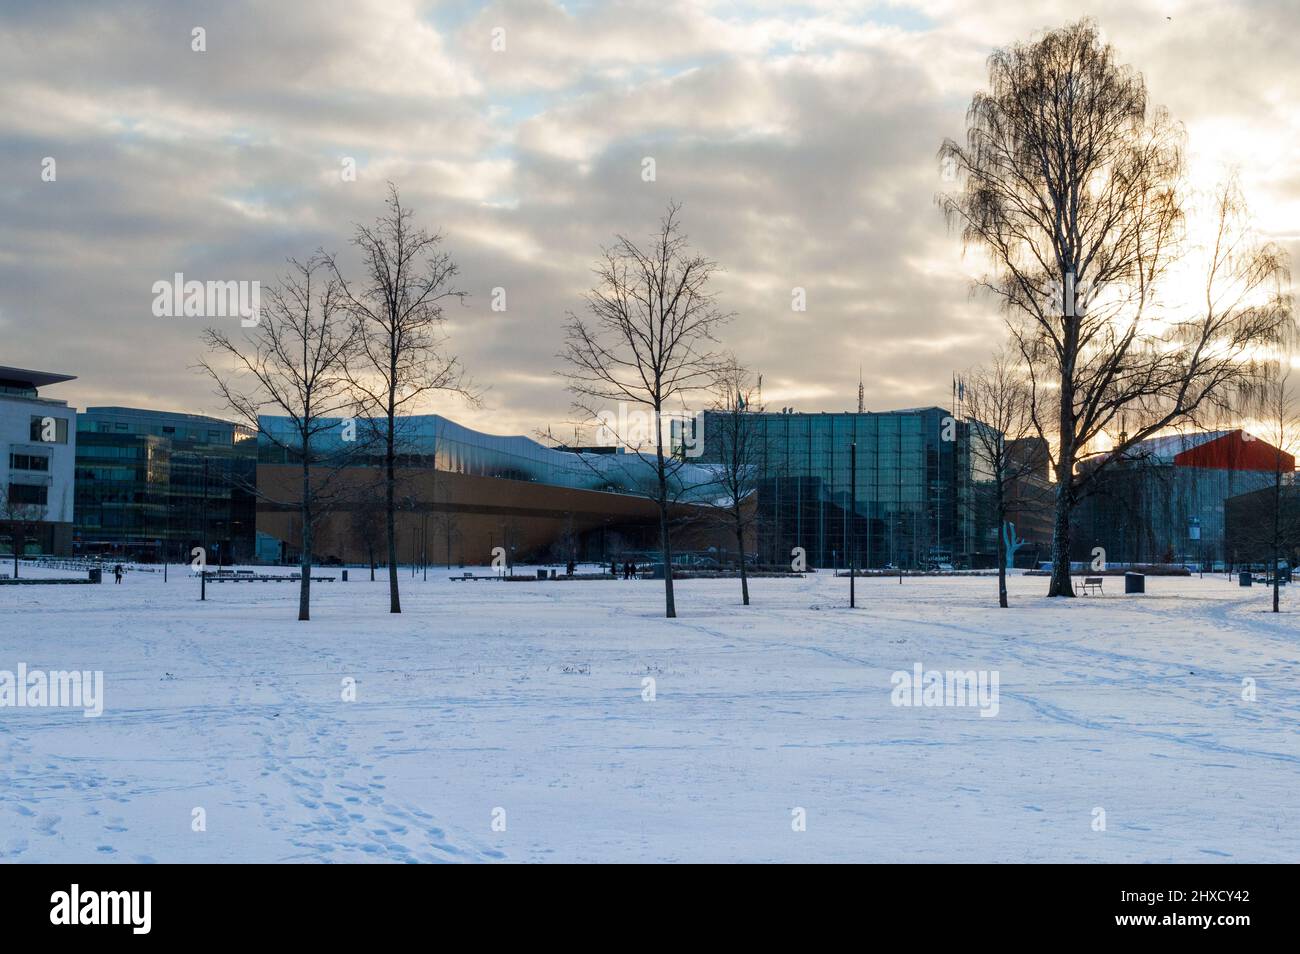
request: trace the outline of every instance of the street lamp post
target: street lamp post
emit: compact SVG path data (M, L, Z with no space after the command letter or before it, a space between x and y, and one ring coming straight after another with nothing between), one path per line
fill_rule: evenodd
M201 590L200 601L206 601L206 583L208 543L207 538L208 526L207 522L208 514L208 460L204 458L202 464L202 474L203 478L202 487L202 558L200 562Z
M847 543L849 550L850 593L850 607L855 608L856 549L854 544L856 511L856 442L850 442L850 479L851 501L849 520L849 539Z

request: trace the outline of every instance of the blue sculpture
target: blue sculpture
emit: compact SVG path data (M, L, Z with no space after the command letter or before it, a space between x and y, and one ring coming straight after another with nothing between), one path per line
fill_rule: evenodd
M1003 525L1002 532L1006 558L1006 570L1014 569L1014 557L1017 550L1024 545L1025 541L1016 537L1015 524L1007 520Z

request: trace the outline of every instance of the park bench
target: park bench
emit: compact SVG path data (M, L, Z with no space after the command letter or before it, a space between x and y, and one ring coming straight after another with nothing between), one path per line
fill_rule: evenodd
M1102 593L1103 581L1103 577L1085 577L1080 588L1085 596L1090 592Z

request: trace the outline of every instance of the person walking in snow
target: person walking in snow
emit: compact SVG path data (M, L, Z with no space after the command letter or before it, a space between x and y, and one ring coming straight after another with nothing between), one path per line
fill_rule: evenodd
M115 584L119 584L122 582L123 574L123 568L121 564L115 564L113 571L115 579Z

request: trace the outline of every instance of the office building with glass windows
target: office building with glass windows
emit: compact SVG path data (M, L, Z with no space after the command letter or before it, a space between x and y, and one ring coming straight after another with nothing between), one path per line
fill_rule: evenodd
M476 565L490 563L496 551L510 560L606 560L658 550L658 509L650 497L655 477L650 461L622 448L567 449L547 446L527 437L485 434L436 415L418 415L399 420L396 539L399 561ZM315 439L312 456L318 480L332 470L330 503L315 529L314 553L320 562L382 562L387 550L382 447L367 422L339 420ZM301 449L288 418L264 417L259 421L257 529L262 560L296 562L301 538ZM713 529L700 505L709 497L712 474L689 462L676 467L673 481L672 531L682 547L699 547Z
M118 407L92 407L77 415L75 549L78 554L144 561L189 562L193 548L203 547L211 564L251 561L255 553L255 517L256 439L249 429L227 421L200 415Z
M996 558L996 536L977 486L982 479L971 453L970 425L937 406L884 412L836 413L755 412L744 415L751 432L753 481L756 494L758 559L763 563L788 564L795 549L801 547L809 566L827 568L853 565L864 568L899 567L909 569L990 565ZM704 412L702 462L716 461L718 429L724 426L725 416L717 412Z
M1075 510L1071 533L1072 560L1090 561L1099 547L1108 563L1221 565L1232 562L1225 526L1226 501L1231 498L1273 485L1280 455L1282 471L1289 476L1296 466L1294 457L1238 429L1159 436L1130 447L1123 459L1111 461ZM1098 466L1108 455L1097 455L1078 464L1081 469Z
M1267 566L1274 560L1284 561L1292 571L1300 567L1300 486L1293 473L1284 475L1282 482L1260 489L1228 498L1225 502L1225 553L1229 566Z
M48 386L75 380L75 376L0 365L0 548L11 555L15 547L23 553L65 555L71 552L73 539L75 427L75 410L62 401L38 393Z

